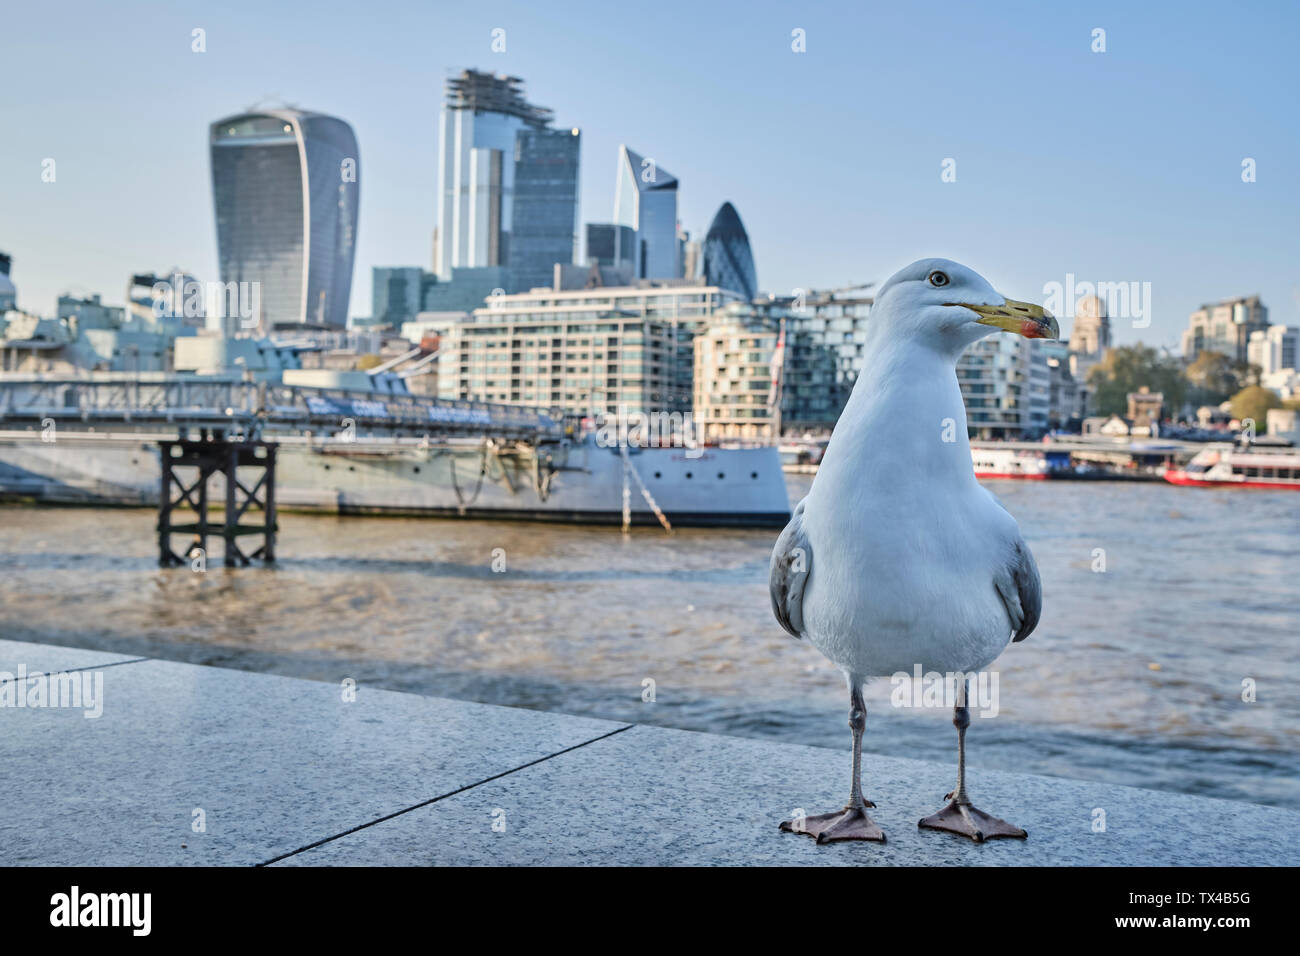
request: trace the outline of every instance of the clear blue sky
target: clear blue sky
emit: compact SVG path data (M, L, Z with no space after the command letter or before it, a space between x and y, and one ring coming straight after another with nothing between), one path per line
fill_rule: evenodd
M1174 344L1190 310L1205 301L1258 291L1276 321L1300 325L1300 55L1300 3L1259 3L731 3L249 2L20 2L6 3L0 46L6 81L0 109L0 248L12 254L20 306L47 314L67 289L120 303L128 273L179 266L216 279L215 241L206 144L207 123L270 96L343 117L357 130L361 155L361 215L351 314L368 316L372 265L429 265L434 210L436 125L444 78L465 66L521 75L532 101L554 108L558 124L583 128L582 221L606 221L611 215L617 145L624 141L681 179L680 216L697 237L724 199L734 202L752 239L761 287L774 292L882 279L914 258L941 254L967 263L1012 297L1040 300L1047 281L1150 281L1155 319L1146 331L1116 322L1116 340ZM1257 160L1258 182L1241 182L1242 158ZM190 52L194 27L207 30L207 53ZM57 183L41 183L41 160L57 161ZM941 161L957 160L957 182L940 182ZM506 53L491 53L491 30L506 29ZM792 29L806 30L807 53L791 52ZM1106 29L1107 53L1090 51L1096 27Z

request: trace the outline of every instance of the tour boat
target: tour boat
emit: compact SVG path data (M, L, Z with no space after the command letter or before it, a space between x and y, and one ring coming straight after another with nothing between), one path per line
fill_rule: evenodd
M1258 446L1245 450L1227 446L1216 446L1199 452L1184 469L1167 469L1164 474L1165 480L1177 485L1191 486L1266 489L1300 489L1300 452L1293 448L1266 449Z
M978 479L1004 479L1045 480L1051 476L1052 467L1046 456L1041 453L1017 450L980 447L972 447L971 452L975 475Z

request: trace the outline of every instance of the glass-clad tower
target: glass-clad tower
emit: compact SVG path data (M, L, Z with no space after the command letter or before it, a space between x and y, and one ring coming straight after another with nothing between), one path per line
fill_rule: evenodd
M470 270L504 269L507 292L552 283L554 264L573 262L578 216L579 130L551 129L552 111L526 101L521 78L465 69L446 83L446 98L441 112L437 178L437 203L433 263L440 282L472 281Z
M614 268L626 267L631 271L635 241L635 230L627 226L608 223L588 223L586 227L586 262Z
M527 291L536 287L552 287L555 263L573 263L578 224L578 188L580 133L578 129L541 129L525 128L516 133L514 188L508 262L512 291Z
M426 291L436 284L436 279L420 267L372 267L372 301L371 316L374 323L380 325L390 325L398 329L404 322L413 320L423 308Z
M706 284L732 290L741 294L748 300L754 299L758 291L755 266L747 234L735 209L730 202L724 202L713 219L705 238L703 249L703 270Z
M620 146L615 200L614 223L635 230L636 238L632 259L634 276L638 278L678 278L681 270L677 231L677 179L654 162L630 150L625 146Z
M348 123L331 116L292 109L279 109L237 114L210 125L210 154L221 282L259 282L260 315L255 318L262 328L303 325L331 328L346 328L356 240L359 197L359 158L356 138Z

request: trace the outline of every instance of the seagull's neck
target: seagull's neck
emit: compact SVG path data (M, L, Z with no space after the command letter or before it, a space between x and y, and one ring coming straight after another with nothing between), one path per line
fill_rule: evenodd
M955 369L956 357L908 340L884 339L867 343L869 351L850 398L838 422L819 469L817 484L867 488L880 491L919 487L921 476L932 489L936 483L950 487L975 483L967 429L967 419Z

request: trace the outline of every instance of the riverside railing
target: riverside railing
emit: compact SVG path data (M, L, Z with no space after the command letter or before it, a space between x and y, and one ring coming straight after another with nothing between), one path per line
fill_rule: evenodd
M0 382L0 424L39 424L47 421L137 425L157 424L202 428L236 428L252 434L269 427L279 430L324 430L348 428L376 434L469 434L527 438L558 437L563 429L559 420L537 409L495 403L226 379L167 377L107 381L35 377L10 377Z

